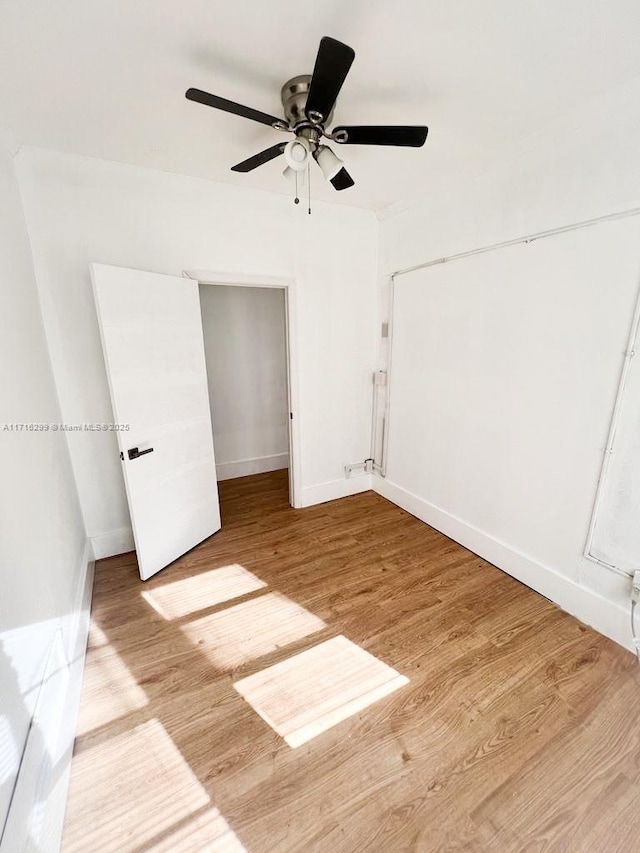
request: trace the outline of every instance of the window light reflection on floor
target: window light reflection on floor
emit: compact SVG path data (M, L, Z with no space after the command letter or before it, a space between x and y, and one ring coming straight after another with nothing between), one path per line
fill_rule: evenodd
M92 648L96 647L109 645L109 641L106 634L96 623L92 618L90 624L89 631L88 648Z
M192 643L197 645L215 666L225 669L232 669L326 628L322 620L279 593L268 593L182 625L181 629Z
M83 693L76 734L81 735L106 724L133 711L143 708L148 704L148 698L120 657L110 645L103 645L88 650L87 665L84 672Z
M165 832L156 842L150 842L144 849L145 853L194 853L194 851L211 851L211 853L247 853L246 849L241 843L223 816L217 808L213 807L195 815L178 826L172 831Z
M297 747L357 713L408 683L408 679L345 637L341 634L235 683L234 687L260 716L292 747Z
M69 803L72 812L67 819L62 849L67 853L130 853L210 849L235 852L244 850L222 815L210 802L210 798L163 726L157 719L153 719L87 748L75 756ZM189 848L198 830L197 842ZM114 775L114 767L119 767L121 771Z
M232 564L142 591L141 595L163 618L170 620L183 617L200 610L214 606L266 587L266 583L262 581L242 566L237 564Z

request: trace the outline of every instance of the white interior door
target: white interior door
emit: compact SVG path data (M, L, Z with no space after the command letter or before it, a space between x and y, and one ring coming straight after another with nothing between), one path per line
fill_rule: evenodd
M110 390L116 424L131 426L117 433L141 579L145 580L221 528L207 382L198 283L189 279L97 264L91 264L91 275Z

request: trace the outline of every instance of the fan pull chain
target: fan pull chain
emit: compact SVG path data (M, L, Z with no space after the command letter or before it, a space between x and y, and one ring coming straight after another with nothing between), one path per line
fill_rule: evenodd
M311 177L310 162L308 162L307 167L307 171L308 193L308 214L311 215Z
M299 200L298 185L298 172L296 171L294 172L295 180L295 197L294 202L296 205L299 204L300 198Z

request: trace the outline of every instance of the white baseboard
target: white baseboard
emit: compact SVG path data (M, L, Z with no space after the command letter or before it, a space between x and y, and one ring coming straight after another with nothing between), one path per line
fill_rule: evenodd
M300 507L307 507L371 490L372 486L372 478L370 474L366 474L329 482L301 489Z
M131 527L122 528L93 535L90 538L94 559L100 559L134 551L135 549L134 539Z
M552 601L562 609L629 650L633 650L628 624L629 614L619 605L510 546L386 479L374 475L372 486L374 491L470 550Z
M86 650L88 639L94 564L90 544L87 539L77 571L78 583L74 612L61 620L50 649L32 720L27 738L0 848L3 853L58 853L62 834Z
M287 468L289 464L289 453L279 454L221 463L216 464L216 475L218 481L237 478Z

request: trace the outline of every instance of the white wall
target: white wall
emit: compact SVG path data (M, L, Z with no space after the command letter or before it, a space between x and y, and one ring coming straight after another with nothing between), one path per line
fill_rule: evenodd
M217 476L219 480L288 467L289 440L284 290L279 288L213 285L200 284L200 294L209 395L213 428Z
M623 238L626 261L621 267L606 240L598 243L595 230L583 232L585 241L593 240L593 274L582 279L583 264L571 262L571 248L560 279L553 268L537 293L527 286L529 256L524 250L513 256L507 280L503 269L494 276L488 254L453 263L442 272L419 274L425 287L435 287L429 296L430 323L440 316L442 335L448 322L465 316L473 340L476 329L503 329L511 344L496 363L504 373L519 365L526 394L519 404L536 415L541 431L524 428L508 396L509 381L497 385L492 395L479 394L474 370L463 370L461 361L447 357L447 348L423 363L425 381L413 389L417 401L430 390L429 404L434 419L449 415L450 399L441 407L433 388L457 397L454 421L464 426L439 431L436 444L416 435L414 444L396 448L383 492L619 641L628 644L628 580L582 558L588 526L640 275L640 247L636 227L630 225ZM640 205L640 165L636 144L640 133L640 83L636 82L591 102L584 109L534 133L509 159L464 185L453 186L446 199L429 199L419 206L395 214L382 223L380 254L381 281L379 321L387 318L387 275L403 267ZM512 428L502 452L508 457L520 446L508 478L491 476L486 457L486 443L468 437L503 433L505 417ZM429 471L443 459L457 459L464 470L456 471L445 501ZM493 526L491 510L511 504L509 524ZM579 397L569 385L559 394L563 381L572 374L579 377ZM483 471L482 488L471 492L474 471ZM449 304L453 289L461 279L460 304ZM478 365L487 364L487 350L478 350ZM379 346L379 364L385 367L387 352ZM486 335L479 335L479 345L491 347ZM580 252L585 243L563 243ZM394 431L392 386L390 436ZM397 279L397 293L410 281ZM539 335L529 322L535 317ZM451 336L459 341L459 328Z
M367 458L370 432L371 368L375 358L375 300L378 224L373 213L329 204L316 204L311 217L285 197L115 163L27 148L18 157L18 171L51 353L64 419L73 423L110 421L112 416L87 266L92 261L179 275L185 268L294 278L298 337L300 464L303 503L365 487L365 478L344 481L343 464ZM129 521L115 437L106 433L97 437L77 433L70 436L70 449L87 529L102 554L131 547Z
M63 667L68 678L67 664L76 652L77 619L87 568L86 538L65 436L53 431L12 431L3 425L14 423L58 423L61 417L42 322L26 230L12 160L0 146L0 266L2 278L0 293L0 469L3 478L0 493L0 834L3 828L48 656L56 633L60 632ZM4 836L3 850L23 849L17 846L34 802L24 773L37 770L42 793L49 793L49 785L62 771L58 747L67 748L71 743L61 744L57 722L47 732L49 708L44 707L29 737L31 759L23 762L20 787L13 801L11 821ZM60 673L50 682L64 703L65 687L58 684ZM29 832L37 836L39 826L33 823Z

